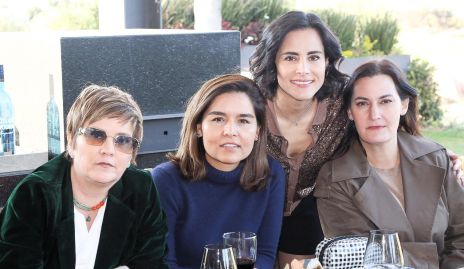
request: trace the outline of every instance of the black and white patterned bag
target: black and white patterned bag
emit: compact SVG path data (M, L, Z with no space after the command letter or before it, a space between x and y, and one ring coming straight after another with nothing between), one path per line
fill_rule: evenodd
M316 257L322 265L324 269L338 269L361 268L363 267L363 262L368 236L352 235L347 236L342 236L325 239L319 243L316 249Z

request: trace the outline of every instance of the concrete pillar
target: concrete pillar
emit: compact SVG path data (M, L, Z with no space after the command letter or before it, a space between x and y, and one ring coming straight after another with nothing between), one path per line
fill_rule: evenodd
M99 30L116 30L137 28L142 29L158 29L162 28L162 19L161 0L99 0Z
M195 20L194 27L195 30L206 31L217 31L222 29L222 21L221 8L222 0L194 0L194 16Z
M125 19L124 4L124 0L99 0L99 30L102 30L106 31L111 30L120 30L125 29Z

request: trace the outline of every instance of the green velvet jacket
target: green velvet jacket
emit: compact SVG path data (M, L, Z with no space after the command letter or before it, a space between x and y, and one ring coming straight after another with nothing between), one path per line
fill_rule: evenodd
M0 215L0 268L13 268L50 269L59 268L66 269L75 268L75 245L74 218L71 183L70 178L70 162L60 155L37 169L21 181L13 191ZM131 269L140 268L168 268L164 261L167 250L165 242L167 231L165 215L160 206L156 189L149 173L131 166L124 173L122 177L109 191L96 259L94 268L105 269L125 265Z

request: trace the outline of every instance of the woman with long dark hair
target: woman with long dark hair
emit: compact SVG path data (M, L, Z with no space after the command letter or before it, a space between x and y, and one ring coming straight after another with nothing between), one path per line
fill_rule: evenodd
M464 262L464 189L460 187L452 170L451 163L443 146L420 136L417 118L417 91L408 84L400 69L387 59L367 63L356 69L344 93L344 108L351 121L347 137L348 147L342 149L340 157L325 164L321 170L317 180L318 186L315 194L322 226L326 237L353 234L368 234L370 230L386 229L398 232L405 258L405 265L417 268L463 268Z

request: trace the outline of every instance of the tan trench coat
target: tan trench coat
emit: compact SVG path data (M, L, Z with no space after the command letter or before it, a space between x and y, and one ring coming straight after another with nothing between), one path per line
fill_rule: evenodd
M405 201L404 211L386 185L370 166L359 142L355 142L347 153L338 159L326 163L320 171L314 196L318 198L317 203L321 224L326 237L353 234L367 234L369 230L378 229L390 229L398 232L403 249L405 261L405 265L413 266L418 269L427 268L457 268L464 267L464 191L458 184L455 177L452 173L448 157L443 147L433 142L420 137L415 137L400 131L398 137Z

